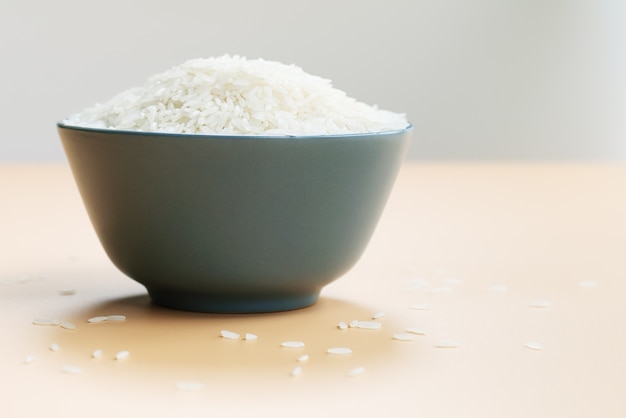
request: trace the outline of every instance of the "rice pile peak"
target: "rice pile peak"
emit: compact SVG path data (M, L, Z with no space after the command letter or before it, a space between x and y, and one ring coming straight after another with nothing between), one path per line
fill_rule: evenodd
M238 56L223 55L219 57L194 59L149 78L143 86L130 89L119 94L108 101L83 110L63 121L66 125L121 130L191 134L250 135L295 135L304 136L379 132L405 129L409 124L404 115L380 109L358 101L332 86L330 80L306 73L299 67L261 59L248 59Z

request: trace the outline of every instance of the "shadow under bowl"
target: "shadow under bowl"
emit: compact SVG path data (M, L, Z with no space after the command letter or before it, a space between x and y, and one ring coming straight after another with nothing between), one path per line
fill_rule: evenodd
M315 303L322 288L348 271L359 259L373 234L409 145L412 128L385 133L299 137L224 136L154 133L73 127L59 122L58 131L76 183L94 229L109 258L120 271L146 287L153 302L167 307L202 312L240 313L280 311L305 307Z

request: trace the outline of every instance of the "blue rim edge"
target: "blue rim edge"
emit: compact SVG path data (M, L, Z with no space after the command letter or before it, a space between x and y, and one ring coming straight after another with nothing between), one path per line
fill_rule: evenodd
M404 129L375 132L354 133L346 134L335 134L321 135L317 134L307 135L243 135L217 134L176 133L152 131L142 131L122 130L102 128L93 128L67 124L62 121L58 121L56 127L64 129L88 132L111 134L117 134L143 136L156 136L178 138L182 137L191 138L211 138L240 139L244 140L249 139L302 139L321 138L336 139L343 138L366 137L391 136L401 134L412 130L414 125L410 124Z

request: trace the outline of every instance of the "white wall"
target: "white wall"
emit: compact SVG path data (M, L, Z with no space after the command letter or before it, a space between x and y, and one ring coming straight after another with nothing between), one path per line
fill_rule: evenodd
M56 120L140 83L149 76L191 58L229 53L298 64L307 72L333 79L334 85L362 101L407 114L416 127L411 157L427 159L505 159L626 160L626 2L619 0L395 0L248 0L201 1L127 0L1 0L0 11L1 76L0 85L2 132L0 139L0 161L64 161L55 129Z

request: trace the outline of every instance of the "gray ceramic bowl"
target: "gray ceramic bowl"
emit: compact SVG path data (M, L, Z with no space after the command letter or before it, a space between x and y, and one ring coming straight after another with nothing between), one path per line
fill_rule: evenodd
M58 123L58 132L88 214L103 247L111 260L122 272L146 287L154 303L183 310L232 313L280 311L304 307L314 303L323 287L346 272L358 261L375 229L408 147L412 129L383 133L309 137L220 136L167 134L80 128Z

